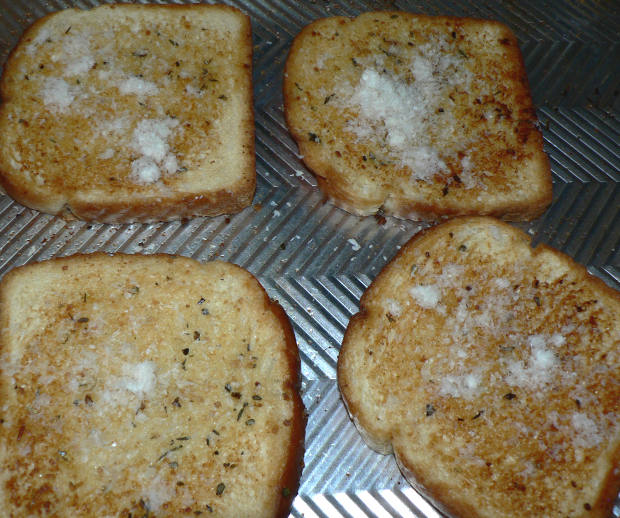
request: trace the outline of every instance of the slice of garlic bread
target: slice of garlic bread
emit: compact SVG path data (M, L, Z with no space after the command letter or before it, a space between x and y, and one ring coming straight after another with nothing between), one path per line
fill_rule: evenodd
M432 220L448 216L471 214L493 215L512 220L531 219L541 214L552 201L551 174L530 93L527 78L516 38L508 28L498 22L465 18L435 17L399 12L370 12L353 19L341 17L324 18L305 27L294 41L287 60L284 81L284 104L287 123L307 166L316 174L319 187L339 206L361 216L378 212L403 218Z
M351 416L370 446L383 453L393 452L406 479L451 516L486 517L609 517L620 485L620 295L565 255L544 245L531 249L528 236L506 223L487 217L463 217L448 222L416 235L381 272L361 298L360 312L352 318L345 334L338 362L338 382Z
M0 109L0 185L11 197L30 208L67 217L105 222L160 221L196 216L238 212L251 203L256 185L251 77L252 42L249 18L238 10L228 6L163 6L118 4L101 6L90 10L66 9L41 19L26 31L6 63L0 88L3 103Z
M182 257L96 254L52 260L19 268L8 273L0 285L0 506L3 516L20 517L47 516L136 516L165 517L180 516L267 517L286 516L298 487L303 451L304 429L303 405L298 393L299 359L293 331L281 306L270 300L254 276L234 264L215 262L203 264Z

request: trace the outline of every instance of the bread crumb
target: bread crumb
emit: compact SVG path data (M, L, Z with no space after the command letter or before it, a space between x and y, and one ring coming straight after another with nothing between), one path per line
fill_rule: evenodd
M352 239L348 239L348 243L352 246L352 250L355 251L357 251L361 249L361 247L358 242L354 239L350 238Z

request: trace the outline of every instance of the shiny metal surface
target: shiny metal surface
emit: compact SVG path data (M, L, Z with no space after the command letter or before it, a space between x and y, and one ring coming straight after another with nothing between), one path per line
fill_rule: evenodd
M372 9L401 9L415 12L499 19L511 27L519 39L553 172L555 201L549 211L532 223L518 225L532 235L534 243L545 242L567 253L615 289L620 289L620 73L618 28L620 24L620 3L590 0L495 2L434 0L428 1L348 1L238 0L229 2L251 15L254 35L254 75L258 187L253 206L236 215L152 225L106 225L64 221L20 206L5 196L0 196L0 276L19 264L81 252L174 253L202 260L221 259L237 263L256 275L272 297L280 301L293 323L301 353L304 399L309 414L305 466L300 492L293 505L291 516L317 517L382 516L433 517L441 516L405 482L392 458L373 453L364 444L348 418L338 394L335 369L340 340L365 288L397 251L422 225L397 219L356 218L324 201L311 174L304 167L285 125L282 110L281 77L291 39L310 21L328 15L354 15ZM0 65L26 26L38 17L69 6L85 8L99 4L90 0L0 0ZM620 518L620 500L613 513Z

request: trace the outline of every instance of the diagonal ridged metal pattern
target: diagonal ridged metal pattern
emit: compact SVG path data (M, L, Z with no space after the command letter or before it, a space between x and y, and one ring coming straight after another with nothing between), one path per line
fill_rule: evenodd
M63 221L23 207L0 195L0 277L14 266L57 256L98 251L136 253L168 253L184 255L203 261L218 259L235 262L256 274L271 296L281 302L294 326L302 361L303 395L308 413L306 466L299 495L294 502L291 517L370 517L381 516L440 517L438 513L404 482L392 457L376 454L364 445L340 401L336 380L336 359L348 318L356 312L363 290L409 238L426 225L393 219L357 218L325 202L310 172L304 166L284 122L281 88L284 63L293 38L304 25L320 17L335 15L353 16L372 9L401 9L413 12L489 18L507 23L519 40L554 177L554 202L539 220L516 225L530 234L534 243L549 243L587 266L589 271L615 289L620 289L620 73L618 68L620 3L592 0L475 2L471 0L333 1L325 2L285 0L228 0L252 17L254 48L254 80L258 189L252 206L236 215L151 225L103 225ZM28 23L48 13L71 6L87 8L100 4L98 0L0 0L0 66ZM613 513L620 518L620 502Z

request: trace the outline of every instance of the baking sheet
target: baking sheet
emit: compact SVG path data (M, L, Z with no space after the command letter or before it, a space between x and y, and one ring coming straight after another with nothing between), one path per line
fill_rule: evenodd
M294 326L301 354L304 402L309 413L306 441L305 468L299 494L294 501L291 517L404 516L435 517L440 515L403 480L391 456L381 456L367 449L348 418L338 395L335 366L340 342L350 315L355 314L361 294L382 267L422 225L390 218L354 217L324 201L284 125L281 89L282 70L292 39L304 25L320 17L334 15L352 16L373 9L398 9L421 13L480 17L500 20L511 27L519 39L553 172L554 203L541 219L520 225L536 242L545 242L569 254L612 287L620 290L620 82L619 3L589 0L499 2L461 1L263 1L228 1L252 17L254 44L254 75L258 187L253 205L238 215L150 225L106 225L64 221L23 207L0 195L0 276L20 264L81 252L174 253L201 260L222 259L239 264L256 275L272 297L282 303ZM40 16L70 6L86 8L100 4L95 1L24 1L0 0L0 65L26 26ZM620 500L612 515L620 518Z

